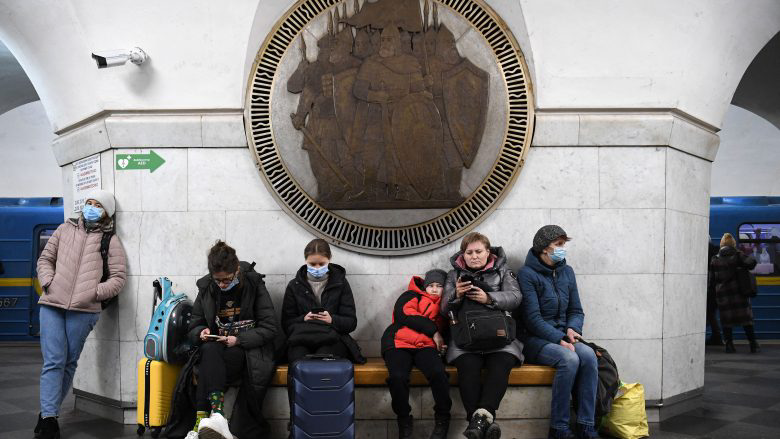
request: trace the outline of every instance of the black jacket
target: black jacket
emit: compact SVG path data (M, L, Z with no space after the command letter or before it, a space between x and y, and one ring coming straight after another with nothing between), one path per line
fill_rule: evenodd
M321 295L321 305L328 311L332 318L332 327L339 333L341 341L346 345L351 355L353 362L362 364L366 362L357 343L349 334L356 329L357 325L356 309L352 290L346 278L346 273L344 268L332 262L329 266L329 277ZM282 327L288 337L291 333L293 325L297 323L302 323L305 315L317 306L315 297L307 279L307 268L304 264L298 271L295 278L288 283L283 300L281 319Z
M274 347L278 328L273 305L263 279L264 275L257 273L250 264L241 261L239 277L242 290L240 320L254 320L256 324L255 328L247 330L238 335L240 346L246 350L246 365L230 423L231 431L240 438L261 437L267 434L267 426L260 409L275 368ZM181 374L175 392L170 422L165 432L167 437L182 437L194 426L195 415L194 386L191 379L194 367L199 363L199 355L197 351L191 357ZM212 334L217 334L216 320L218 289L210 274L196 281L199 292L194 304L189 330L189 338L196 347L202 343L199 336L201 331L208 327Z

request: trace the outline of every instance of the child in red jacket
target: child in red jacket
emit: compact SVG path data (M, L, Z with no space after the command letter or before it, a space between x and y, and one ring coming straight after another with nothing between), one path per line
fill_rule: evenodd
M434 399L435 425L431 439L446 439L449 426L451 404L448 376L440 356L447 349L441 332L447 325L439 313L439 303L447 275L446 271L435 269L427 272L424 279L414 276L411 280L407 291L398 298L393 309L393 322L386 330L382 338L382 350L384 359L389 372L388 384L392 399L392 408L398 418L399 438L412 438L413 420L409 403L409 375L413 366L421 370L430 384Z

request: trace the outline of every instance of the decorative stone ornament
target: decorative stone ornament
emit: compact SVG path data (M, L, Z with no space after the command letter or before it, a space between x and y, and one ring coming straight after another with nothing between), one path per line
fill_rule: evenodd
M260 48L250 75L245 114L247 134L265 182L282 207L310 231L338 246L369 254L393 255L417 253L444 245L468 232L495 209L518 175L531 142L533 127L533 98L527 67L517 43L501 19L482 0L380 0L373 2L322 0L300 0L281 18Z

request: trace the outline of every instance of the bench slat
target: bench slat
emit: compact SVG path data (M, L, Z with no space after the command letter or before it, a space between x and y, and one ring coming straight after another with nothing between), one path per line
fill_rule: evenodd
M525 364L521 367L512 368L509 378L509 384L514 386L527 385L552 385L555 369L551 367L531 364ZM388 372L382 358L369 358L365 365L355 365L355 384L359 386L385 386ZM271 383L274 386L286 386L287 382L288 366L284 364L278 366ZM424 386L428 384L422 372L414 367L409 377L412 386ZM457 385L457 369L451 365L446 367L451 385Z

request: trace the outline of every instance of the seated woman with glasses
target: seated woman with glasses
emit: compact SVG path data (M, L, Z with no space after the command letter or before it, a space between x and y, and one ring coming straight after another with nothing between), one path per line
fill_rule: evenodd
M234 438L224 415L224 394L229 383L242 380L242 387L239 393L236 406L249 411L231 419L231 425L237 434L257 436L259 426L253 421L245 425L234 426L234 421L263 418L260 411L268 382L274 369L273 359L274 341L277 331L277 323L273 306L262 276L254 270L253 266L245 262L239 263L235 250L222 241L218 241L208 253L208 264L209 274L197 281L198 292L191 318L189 335L192 342L200 345L196 399L196 419L194 428L185 439L204 438Z

